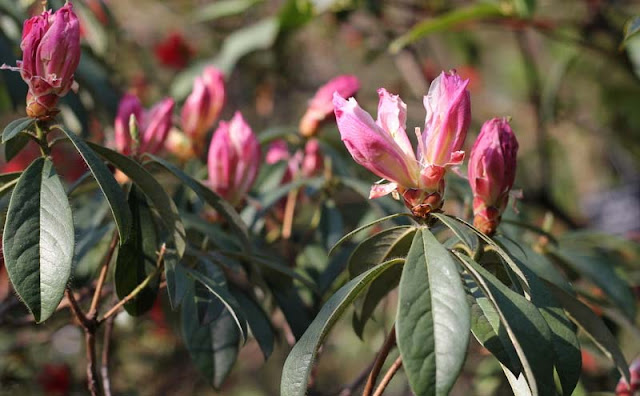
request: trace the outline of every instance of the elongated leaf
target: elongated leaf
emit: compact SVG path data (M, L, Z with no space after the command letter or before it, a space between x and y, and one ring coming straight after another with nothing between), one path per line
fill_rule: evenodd
M630 319L634 319L636 310L635 299L628 283L618 276L609 262L605 254L602 254L592 249L580 249L562 245L550 251L551 253L579 273L584 276L602 289L605 293Z
M621 48L624 48L629 41L631 39L640 33L640 16L635 16L629 20L625 26L625 36L621 45Z
M502 283L494 276L467 256L455 253L481 290L493 304L518 355L526 378L533 396L553 395L555 391L553 375L553 359L549 359L554 355L551 343L551 332L543 317L534 305L521 295L514 292Z
M455 8L447 13L419 23L413 27L406 33L396 39L390 44L389 49L390 53L397 53L407 45L412 43L433 33L449 30L463 23L479 20L492 17L503 16L503 11L498 4L490 3L485 3L481 2L472 4L466 7Z
M186 272L197 281L201 283L204 286L224 304L226 308L232 316L240 332L242 339L243 344L246 339L247 330L245 317L237 301L225 286L219 283L197 271L186 268Z
M210 21L238 14L241 14L256 4L260 3L263 0L221 0L201 7L193 15L194 20L199 22L204 21Z
M412 237L417 228L409 226L399 226L384 230L362 241L354 250L349 258L348 267L350 277L353 278L380 263L394 257L405 256L411 245ZM410 233L411 237L405 238Z
M308 379L317 351L327 334L339 318L363 289L388 268L404 261L396 259L391 260L371 269L350 281L337 291L325 304L307 330L292 349L284 364L281 382L281 396L302 396L306 394Z
M265 359L268 359L273 350L275 335L270 321L267 315L256 301L243 292L232 288L231 291L232 295L236 298L242 309L246 314L247 319L251 332L258 343Z
M458 377L466 356L470 327L470 313L462 283L456 264L448 251L438 241L428 229L424 228L416 232L404 266L399 288L399 297L396 321L397 340L406 373L413 392L418 396L435 395L447 395Z
M186 279L179 262L183 255L186 247L185 230L175 204L164 189L152 175L139 164L130 158L104 147L89 142L88 144L94 151L121 170L140 188L147 198L149 203L154 207L159 214L160 220L168 232L166 236L166 248L164 257L165 267L165 276L167 280L167 289L172 307L178 307L186 290Z
M3 131L2 136L2 143L5 143L14 138L20 133L25 130L26 130L33 124L35 120L29 117L20 118L13 121L8 124Z
M74 229L71 209L62 185L50 159L38 158L22 174L12 194L3 235L3 245L5 265L14 288L37 322L45 321L56 309L63 296L71 271L74 246Z
M267 282L277 304L282 311L287 321L296 340L300 340L312 321L312 317L304 302L290 280L283 282L279 279L275 280L267 279Z
M0 187L3 187L8 184L16 182L22 174L22 172L9 172L11 173L6 173L0 174Z
M156 267L156 253L158 249L158 245L155 224L152 214L143 195L133 185L129 195L129 205L132 215L132 231L129 239L124 243L120 245L117 256L114 281L118 297L122 299L135 289ZM125 310L132 316L142 315L152 308L156 298L160 277L156 277L132 300L124 305Z
M181 311L183 340L194 364L214 388L219 389L230 372L237 358L239 349L240 333L233 317L227 309L223 310L217 318L206 326L199 324L195 300L193 294L188 294L184 300Z
M247 227L242 220L231 204L230 204L210 189L204 186L199 182L189 176L174 165L163 159L149 154L145 154L156 163L160 165L170 172L183 183L193 191L202 201L207 203L221 214L227 221L244 244L245 249L251 251L251 244L249 240Z
M400 266L393 266L383 273L375 280L371 284L367 289L365 293L360 312L354 311L352 322L353 329L357 336L362 338L365 326L373 314L380 301L390 292L398 286L401 277L402 269ZM409 239L413 239L411 234Z
M438 219L444 224L455 234L458 239L462 242L473 252L475 252L479 246L477 237L469 232L471 231L463 225L449 217L445 215L438 213L431 214Z
M15 138L11 139L5 143L4 149L5 157L5 161L8 162L10 161L30 142L31 138L26 134L18 134Z
M87 165L93 175L108 203L117 226L121 244L127 241L132 223L131 214L122 190L107 167L96 155L93 150L89 147L85 141L74 133L61 126L56 127L63 132L69 139L72 143ZM101 147L96 144L91 147Z
M412 216L407 213L399 213L383 217L372 222L357 228L343 236L330 250L328 254L330 256L339 246L359 232L388 220L395 219L393 218Z
M589 308L584 304L558 287L549 282L546 282L547 286L555 298L562 306L570 319L582 329L591 339L595 344L608 358L612 360L624 378L630 383L630 378L629 369L624 356L620 349L616 340L602 320Z

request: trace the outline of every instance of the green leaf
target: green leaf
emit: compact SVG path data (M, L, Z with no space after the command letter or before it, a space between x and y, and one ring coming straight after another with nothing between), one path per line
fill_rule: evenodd
M246 226L231 204L230 204L210 189L204 186L199 182L189 176L174 165L165 160L150 154L144 154L153 161L167 170L193 191L202 201L207 203L222 215L227 221L234 231L244 244L245 249L251 252L251 244L249 240L248 231Z
M543 396L555 394L555 387L553 375L553 359L554 353L551 343L551 332L546 322L536 307L524 297L510 289L485 269L467 256L454 252L484 294L495 307L506 332L511 340L522 365L525 375L533 396Z
M397 342L411 389L417 396L432 395L448 395L461 369L466 356L470 327L470 312L456 263L450 254L428 229L422 228L416 232L404 266L399 286L398 307L396 322Z
M606 295L623 311L628 318L634 320L636 308L635 303L635 298L628 283L617 275L614 269L605 255L600 253L594 249L576 248L564 244L557 248L550 248L550 253L568 265L574 270L588 279L603 290Z
M0 188L3 188L9 184L15 184L23 172L8 172L10 173L6 173L0 174Z
M619 347L616 339L611 333L600 317L599 317L588 307L577 299L551 283L546 282L549 289L556 300L561 304L569 318L583 330L600 350L610 359L612 360L624 378L630 383L630 378L629 369L624 356Z
M357 228L343 236L330 250L328 253L329 256L340 246L346 241L351 238L356 234L364 230L388 220L400 217L410 217L411 215L407 213L399 213L383 217L372 222Z
M371 268L393 257L404 257L408 251L415 232L417 228L410 226L399 226L384 230L362 241L354 250L348 260L348 266L349 274L351 279Z
M382 299L390 292L398 286L403 268L399 266L395 266L388 269L372 282L364 294L362 306L359 315L356 309L353 315L352 324L354 331L359 338L363 337L364 328ZM413 239L413 235L409 234L410 239Z
M472 235L466 227L462 224L443 214L437 213L433 213L432 216L438 219L453 232L456 237L462 242L473 252L477 250L479 246L478 239L476 235Z
M197 271L185 267L186 272L197 281L201 283L211 293L221 301L232 316L240 331L243 343L245 342L247 331L246 320L238 303L231 293L227 290L226 284L215 280Z
M530 18L534 13L536 6L536 0L512 0L515 10L517 15L523 18Z
M17 136L21 132L28 129L34 122L35 120L29 117L20 118L13 121L8 124L3 131L2 136L2 143L5 143Z
M3 236L3 245L5 265L14 288L37 322L45 321L56 309L63 296L71 271L74 246L74 229L71 209L61 182L55 171L53 164L49 159L38 158L26 169L18 180L10 200Z
M156 254L158 246L155 223L150 209L145 198L133 185L129 194L129 205L132 215L132 231L128 240L120 246L117 256L114 279L117 296L122 299L131 292L156 269ZM124 305L125 310L132 316L139 316L151 309L156 299L159 283L157 276L150 284L139 292L135 298Z
M107 166L98 158L94 152L85 141L74 133L61 126L57 126L70 140L89 168L100 188L108 203L117 226L121 244L127 241L130 232L132 221L131 214L122 190L116 181ZM102 146L91 144L93 148Z
M222 0L199 7L193 14L192 17L195 22L212 21L218 19L243 13L253 6L263 1L261 0Z
M4 144L5 162L9 162L28 144L31 139L27 134L18 134L15 138L11 139Z
M308 379L319 347L334 324L363 289L388 268L404 261L399 259L395 259L386 262L364 273L350 281L337 291L325 304L304 334L294 346L284 364L281 382L281 396L302 396L306 394Z
M259 345L265 359L266 361L273 351L275 334L269 318L260 305L252 298L242 291L232 288L231 292L238 302L246 315L250 330Z
M165 267L165 276L167 280L167 288L171 305L175 308L179 306L185 291L185 275L180 266L179 262L183 255L186 247L186 234L175 204L164 189L154 177L138 163L130 158L107 148L89 142L88 144L94 151L121 170L140 188L147 198L149 203L156 209L162 223L168 232L166 236L166 248L164 257Z
M230 372L238 356L240 338L240 334L234 318L225 308L216 319L204 327L199 323L195 300L193 294L188 294L184 299L181 316L183 340L194 364L214 388L219 389Z
M629 20L625 26L625 36L621 45L621 49L625 47L629 40L633 38L640 33L640 16L635 16Z
M295 339L300 340L312 321L312 317L296 289L289 279L285 280L277 279L267 279L267 283L276 302L285 317Z
M495 17L504 16L504 12L498 4L480 2L464 7L458 7L446 13L419 23L413 27L408 32L397 38L390 44L389 49L390 53L397 53L406 46L433 33L450 30L463 23Z
M482 345L496 357L502 366L512 373L517 374L521 372L522 367L516 351L509 337L500 321L500 317L495 307L489 299L482 293L477 285L469 275L464 276L466 287L469 292L468 299L471 308L471 331L481 345Z

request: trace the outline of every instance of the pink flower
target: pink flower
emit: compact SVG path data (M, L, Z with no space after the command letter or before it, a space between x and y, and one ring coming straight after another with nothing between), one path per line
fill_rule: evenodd
M428 93L423 102L427 112L423 137L425 149L424 159L431 164L442 166L449 165L459 165L464 158L464 152L460 151L464 143L470 122L471 117L469 92L467 88L470 80L463 80L453 71L449 74L442 72L432 83Z
M473 146L469 160L468 177L474 196L473 206L475 218L474 223L479 229L487 234L492 234L495 230L500 221L500 217L508 202L509 194L515 180L516 162L518 143L507 119L503 118L495 118L484 123L477 139Z
M172 124L171 121L174 105L174 101L169 98L164 99L147 111L142 106L138 98L135 95L127 94L121 99L119 106L115 122L115 143L118 150L126 155L135 154L132 149L132 141L131 132L129 126L130 116L134 115L137 121L139 134L139 146L137 152L147 152L153 154L157 153L163 148L170 129Z
M27 116L35 118L47 118L53 116L58 112L56 106L59 98L67 94L74 82L73 78L80 59L80 30L78 20L72 9L72 4L68 3L54 13L49 10L24 22L21 45L23 53L23 60L19 61L16 68L2 67L20 71L23 79L28 85L27 104Z
M638 390L640 390L640 358L636 358L629 367L630 373L630 378L631 382L630 384L623 378L625 377L620 378L615 390L615 396L631 396L635 395Z
M206 67L201 77L197 77L194 82L193 90L185 102L181 113L182 119L182 126L185 133L193 141L195 145L202 143L208 130L212 128L219 116L225 101L226 94L223 74L217 69L213 67Z
M333 114L333 107L332 98L335 91L342 97L349 97L354 96L360 87L357 77L350 75L341 75L329 81L319 89L311 100L307 109L300 122L299 128L302 135L307 137L314 136L322 123Z
M444 161L438 160L445 155L434 156L433 152L427 144L438 144L448 150L454 148L458 149L462 146L466 128L433 127L433 122L428 123L432 134L439 136L441 141L445 141L447 132L451 141L463 139L454 145L443 145L433 137L425 136L425 140L417 127L416 132L418 139L417 157L406 134L406 104L396 95L389 94L383 87L378 92L380 99L378 109L378 118L375 122L369 114L360 108L354 99L345 100L338 93L334 94L335 115L342 140L355 161L383 179L391 182L386 184L375 184L371 189L370 198L376 198L392 193L402 195L405 204L415 216L424 217L430 212L441 208L444 191L444 175L447 167L458 164L464 154L459 152ZM429 119L444 119L445 115L435 114L430 104L431 99L425 98L425 105ZM457 96L466 96L467 100L462 103L458 100L457 104L467 106L464 112L468 117L468 93L464 88L467 82L462 82L462 92ZM435 80L430 93L436 92L441 96L440 81L444 74ZM438 111L455 112L456 105L446 106L442 105L434 108Z
M213 136L210 144L208 156L209 184L212 190L219 194L233 205L238 206L252 186L258 172L261 160L261 156L259 142L250 127L243 118L239 111L234 116L230 122L221 122Z
M281 161L287 161L287 169L282 178L281 184L285 184L289 182L299 175L308 178L315 176L323 170L324 166L324 158L319 143L316 139L311 139L306 142L304 150L298 150L292 155L289 151L287 143L284 140L280 139L271 143L267 152L265 159L267 164L274 164Z

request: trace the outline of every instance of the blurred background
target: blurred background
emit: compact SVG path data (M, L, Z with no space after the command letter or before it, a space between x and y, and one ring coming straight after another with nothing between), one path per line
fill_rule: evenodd
M637 242L640 236L640 32L640 2L631 0L516 0L510 1L378 0L215 0L74 0L74 7L82 22L83 56L76 76L81 90L63 99L62 116L67 125L90 140L109 142L119 97L126 92L136 92L147 106L168 95L180 102L189 94L194 77L209 63L221 68L227 76L228 100L220 119L227 120L239 109L259 136L289 133L293 135L311 97L322 84L339 74L355 74L362 83L357 97L361 106L375 115L379 86L400 95L408 107L408 130L425 125L422 101L431 80L444 70L455 69L470 82L473 120L465 148L470 149L481 124L489 118L508 116L520 143L516 187L524 191L519 216L559 234L588 228L620 237L610 265L622 268L631 286L639 284ZM69 312L62 312L40 326L32 323L10 289L5 272L0 270L0 394L86 394L82 332L69 324ZM176 321L163 297L141 321L119 314L114 327L111 383L115 394L140 395L215 394L193 366L179 336ZM321 352L311 395L347 394L373 359L394 314L393 293L379 308L362 341L352 332L350 320L340 320ZM270 358L266 362L253 339L243 348L232 373L219 393L227 395L278 395L281 367L290 347L283 331ZM466 366L453 395L490 395L511 393L497 363L472 342ZM22 20L41 11L40 1L0 0L0 63L13 65L20 56L19 44ZM583 352L583 378L575 395L614 389L618 377L609 362L587 344ZM25 85L16 72L0 71L0 126L24 115ZM630 361L640 352L639 332L629 320L610 321ZM23 169L34 152L20 155L3 165L3 172ZM404 378L398 374L387 391L389 395L410 394ZM321 138L342 150L334 123L321 130ZM73 180L78 169L72 165L73 153L61 151L58 155L69 159L70 167L58 171ZM272 322L283 321L275 311ZM55 9L63 2L49 1Z

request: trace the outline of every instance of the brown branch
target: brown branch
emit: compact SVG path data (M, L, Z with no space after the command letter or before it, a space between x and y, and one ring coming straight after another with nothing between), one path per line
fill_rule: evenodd
M395 375L402 365L402 360L400 355L398 357L387 371L373 395L374 396L381 396L393 377Z
M111 396L111 389L109 371L109 363L110 351L111 337L113 329L115 316L111 316L106 322L103 343L103 347L101 359L101 369L102 385L104 396Z
M95 327L95 323L90 320L84 313L79 306L77 301L73 293L69 287L66 288L65 293L70 305L72 311L74 315L78 321L84 329L91 329Z
M347 385L343 386L337 394L339 396L351 396L356 389L362 385L364 381L368 378L368 376L374 365L374 361L362 371L354 381Z
M91 331L85 327L85 340L87 360L87 374L88 388L92 396L96 396L100 395L99 391L96 367L97 358L96 357L95 331Z
M103 287L108 273L109 265L112 259L115 249L117 245L118 237L117 231L114 231L114 235L108 251L103 263L91 304L88 314L88 318L96 318L98 313L97 309L101 296Z
M396 337L395 326L393 326L390 331L381 348L374 362L374 364L369 376L362 395L365 396L371 396L374 389L375 383L378 376L391 349L396 345Z

